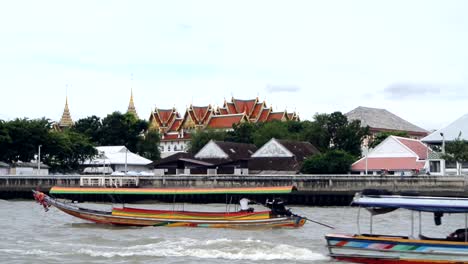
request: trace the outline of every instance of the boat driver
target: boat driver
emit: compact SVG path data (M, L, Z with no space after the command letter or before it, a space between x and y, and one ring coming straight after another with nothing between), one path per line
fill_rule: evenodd
M249 204L250 200L246 198L242 198L242 200L241 198L239 202L240 204L240 212L253 212L254 210L254 208L250 207L249 208Z

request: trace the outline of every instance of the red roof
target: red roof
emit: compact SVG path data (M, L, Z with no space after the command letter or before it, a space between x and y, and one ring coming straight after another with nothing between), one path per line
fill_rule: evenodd
M429 150L429 148L420 141L411 139L398 137L393 137L396 139L406 146L418 155L419 159L422 159L426 161Z
M203 107L196 106L192 106L190 111L194 112L193 113L192 117L194 121L198 124L199 122L203 122L205 121L208 114L211 109L211 106L201 106Z
M267 119L267 121L277 120L281 121L285 113L283 112L273 112L275 113L270 113L270 114Z
M168 131L177 131L179 128L183 120L184 119L176 119L172 124L172 125L169 129Z
M249 119L250 118L254 118L253 119L257 118L261 112L264 106L264 104L262 103L257 103L254 108L254 109L250 115Z
M261 113L260 114L259 119L258 117L258 122L263 122L267 121L270 111L270 109L263 109Z
M207 127L212 128L232 128L233 124L236 124L241 122L245 115L241 114L236 114L234 115L212 116L207 125Z
M175 109L157 109L155 110L157 114L156 116L158 116L160 120L158 120L161 124L165 126L169 125L172 121L173 118L178 117L178 115L176 111L175 113Z
M407 170L420 170L424 167L425 161L419 161L414 157L403 157L401 158L367 158L367 170L370 171L379 171L383 169L390 171ZM363 158L353 164L351 168L352 171L365 171L366 165L366 159Z
M234 99L233 97L232 101L235 105L236 108L238 112L236 113L245 113L248 115L250 114L253 109L255 105L257 100L256 99L248 100L244 100Z
M224 115L228 114L228 110L225 108L219 108L219 110L218 108L219 112L220 115Z
M229 102L227 102L225 106L227 109L229 114L236 114L238 113L234 104Z

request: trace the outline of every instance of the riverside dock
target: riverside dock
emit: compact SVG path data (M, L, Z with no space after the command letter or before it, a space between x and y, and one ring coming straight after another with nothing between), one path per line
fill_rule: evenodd
M129 186L140 188L160 188L169 187L174 188L219 187L251 187L270 186L293 185L297 187L298 191L286 196L289 204L297 204L319 206L348 205L355 193L364 189L385 189L392 192L416 192L421 195L442 196L451 196L468 197L467 180L462 176L418 176L414 177L357 175L215 175L211 176L203 175L168 175L164 176L134 176L125 178L134 178L137 186ZM125 187L120 176L107 176L55 175L53 176L0 176L0 199L32 199L31 189L37 189L46 192L53 186L59 186L80 187L83 183L83 178L102 180L116 179L111 184L118 184L120 177L120 186ZM188 195L179 197L176 201L200 203L226 202L226 195ZM173 201L173 197L163 196L142 197L134 196L125 196L126 202L146 200ZM105 196L80 196L72 198L81 201L107 201L111 198ZM94 186L89 181L86 186Z

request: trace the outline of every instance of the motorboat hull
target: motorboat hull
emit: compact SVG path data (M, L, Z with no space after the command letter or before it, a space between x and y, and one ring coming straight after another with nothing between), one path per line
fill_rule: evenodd
M330 234L325 237L327 241L327 245L331 257L339 260L357 263L390 264L396 263L419 264L436 263L443 264L468 263L468 242L440 240L412 239L405 237L374 235L352 235Z

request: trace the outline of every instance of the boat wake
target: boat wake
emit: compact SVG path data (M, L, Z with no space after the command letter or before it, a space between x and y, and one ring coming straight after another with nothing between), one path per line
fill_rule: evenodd
M328 258L323 255L312 251L306 248L302 248L284 244L275 244L268 242L248 239L242 240L220 239L203 241L192 239L180 239L173 241L160 241L162 242L126 247L97 247L81 248L78 253L94 257L103 257L107 258L122 257L142 257L146 256L151 257L191 257L205 259L213 259L218 258L232 260L284 260L311 261L324 260Z

